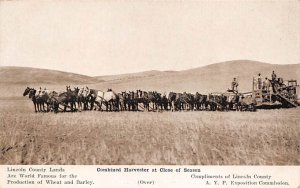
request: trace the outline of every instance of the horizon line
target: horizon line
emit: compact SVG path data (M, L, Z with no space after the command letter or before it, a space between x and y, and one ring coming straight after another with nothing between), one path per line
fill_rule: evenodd
M178 70L169 70L171 69L164 70L154 69L150 70L146 70L135 72L120 73L112 74L100 75L96 75L94 76L80 73L67 71L68 70L62 70L46 68L32 67L28 66L24 66L6 65L4 66L0 65L0 68L25 68L32 69L47 70L60 72L65 73L77 74L78 75L85 76L93 78L98 77L114 76L118 75L135 74L141 73L154 71L163 72L175 72L186 71L195 69L199 68L203 68L209 66L225 63L229 63L238 61L242 61L256 63L272 65L283 65L281 66L295 65L300 64L300 63L286 64L282 64L270 63L254 60L241 59L237 60L233 60L223 61L215 63L207 64L202 66L194 67L186 69Z

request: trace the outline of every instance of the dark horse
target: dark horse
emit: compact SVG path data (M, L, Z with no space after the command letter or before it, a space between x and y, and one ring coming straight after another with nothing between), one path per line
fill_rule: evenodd
M179 98L177 93L173 92L170 92L168 95L168 101L171 111L174 111L179 109L180 107L178 109L178 100L179 102L178 98Z
M66 112L66 108L69 107L70 107L71 111L73 112L77 110L76 107L76 103L79 90L78 88L74 88L76 89L74 91L70 90L70 89L65 92L59 93L52 91L49 95L49 102L52 106L55 112L57 113L59 108L59 105L63 105L64 106L64 110L62 111ZM70 106L67 105L70 104Z
M195 103L194 102L196 110L206 110L208 105L207 100L207 95L203 95L197 92L196 93L194 97Z
M194 96L193 94L184 92L181 96L181 100L183 104L183 109L186 110L194 110L194 102L195 104Z
M128 93L127 95L126 90L124 93L124 91L118 94L119 100L119 109L122 111L126 111L128 108Z
M43 93L45 92L37 94L36 93L37 91L33 88L31 88L27 87L24 92L23 95L24 96L29 95L29 97L33 102L35 110L35 112L43 112L47 111L45 109L45 105L46 103L48 107L47 99L48 101L48 96ZM48 111L48 108L47 109Z
M227 107L227 96L224 95L219 93L212 93L208 95L209 105L210 110L213 111L220 110L218 111L228 110Z
M47 97L46 99L45 95L40 94L36 95L36 91L37 92L34 88L31 88L27 87L23 93L23 96L29 95L29 97L32 101L34 105L35 111L36 112L45 112L46 110L45 111L45 106L43 105L47 104L48 106L47 101Z
M38 112L39 110L39 106L37 104L36 98L35 93L36 95L36 90L33 88L31 88L27 87L24 92L23 95L24 96L29 95L29 97L32 101L34 105L35 112Z

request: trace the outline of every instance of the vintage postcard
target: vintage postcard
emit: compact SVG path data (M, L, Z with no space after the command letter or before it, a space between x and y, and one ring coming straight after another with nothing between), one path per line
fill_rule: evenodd
M37 1L1 0L0 5L0 187L145 187L296 187L300 186L300 86L300 1L295 0L285 1L241 1L233 0L211 1L205 0L193 1L107 0Z

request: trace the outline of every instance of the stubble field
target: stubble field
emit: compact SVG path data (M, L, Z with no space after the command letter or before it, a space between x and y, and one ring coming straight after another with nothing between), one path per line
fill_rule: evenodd
M257 112L166 112L159 113L155 112L103 112L93 111L73 113L34 113L32 102L28 100L19 99L7 100L0 100L0 164L79 164L83 165L102 164L110 165L117 164L140 164L163 165L171 164L198 165L300 165L300 109L261 110Z

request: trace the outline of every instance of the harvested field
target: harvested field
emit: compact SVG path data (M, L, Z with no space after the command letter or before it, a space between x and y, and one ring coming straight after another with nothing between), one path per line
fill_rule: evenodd
M91 111L72 113L34 113L32 102L27 99L10 99L0 100L0 164L108 164L127 164L138 164L165 165L169 164L194 165L300 165L300 160L300 123L299 109L260 110L256 112L209 112L205 111L179 112L105 112Z

